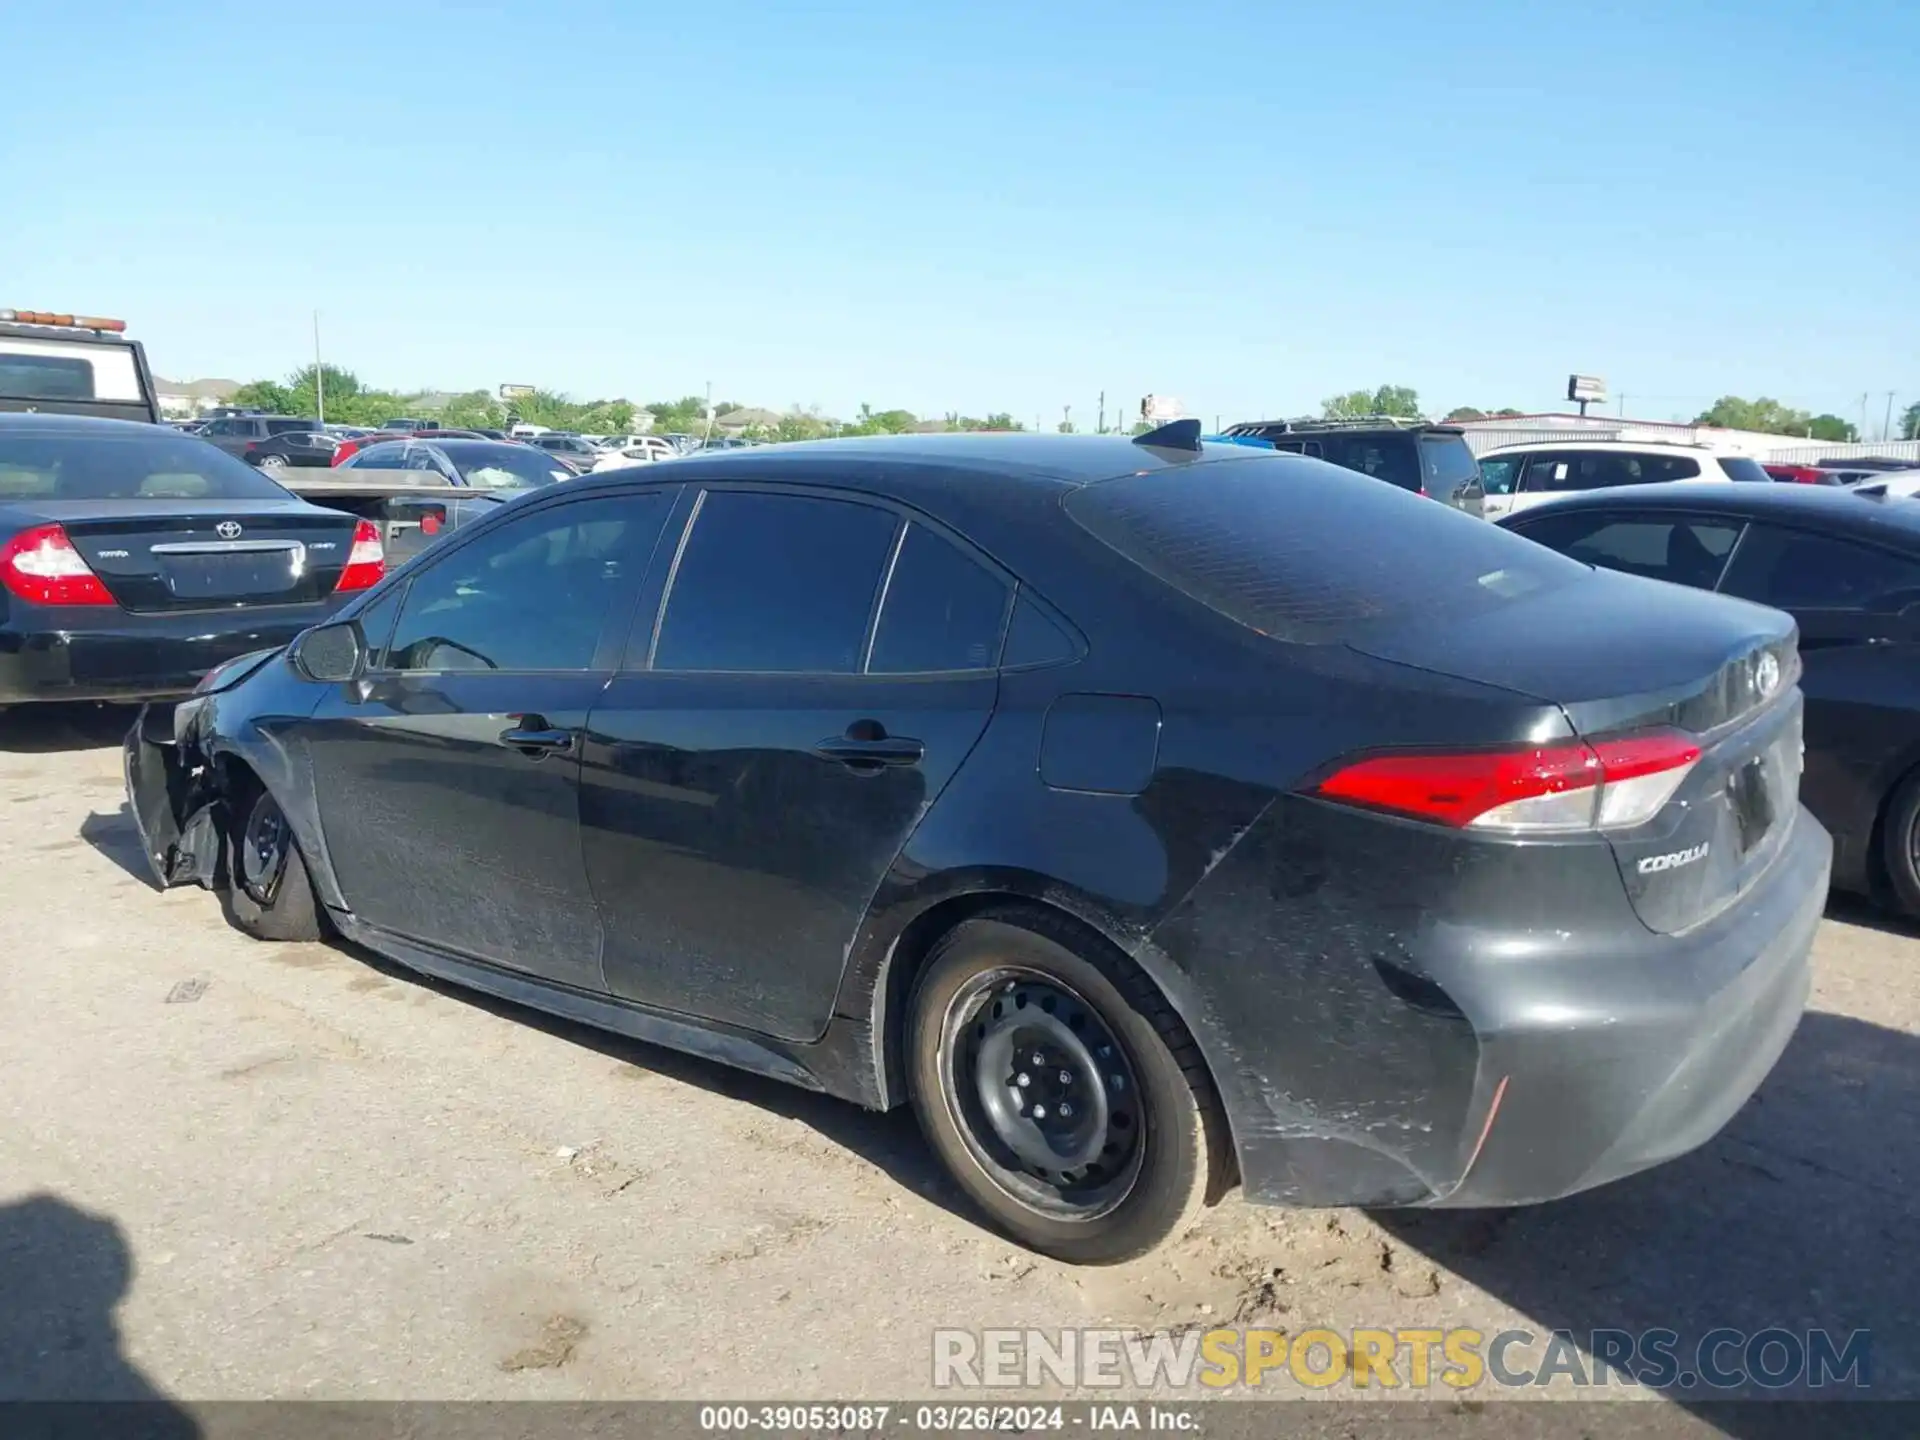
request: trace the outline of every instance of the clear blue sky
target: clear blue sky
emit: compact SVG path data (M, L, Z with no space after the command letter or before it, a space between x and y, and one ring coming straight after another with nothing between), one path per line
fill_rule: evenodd
M1570 369L1603 374L1644 417L1694 413L1719 393L1760 394L1854 418L1920 399L1920 6L1904 3L1413 4L1109 3L619 3L314 5L18 0L2 25L7 116L0 137L0 302L125 315L165 376L277 377L310 358L316 307L328 358L383 386L465 388L510 382L643 400L700 390L747 403L1045 414L1170 393L1210 420L1299 412L1340 389L1413 384L1428 405L1555 407Z

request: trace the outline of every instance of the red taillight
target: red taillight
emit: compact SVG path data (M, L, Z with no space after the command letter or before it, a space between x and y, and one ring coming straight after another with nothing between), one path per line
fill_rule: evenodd
M384 576L386 567L383 547L377 527L370 520L362 519L357 523L347 563L336 585L336 593L367 589L378 583Z
M1457 828L1477 828L1523 833L1560 833L1631 828L1651 819L1670 798L1701 754L1697 745L1680 733L1663 731L1589 744L1577 741L1505 750L1436 754L1402 753L1376 755L1349 763L1315 787L1312 793L1338 802L1396 813Z
M115 604L112 596L80 555L60 524L50 524L19 531L0 549L0 581L13 595L32 603L51 606Z

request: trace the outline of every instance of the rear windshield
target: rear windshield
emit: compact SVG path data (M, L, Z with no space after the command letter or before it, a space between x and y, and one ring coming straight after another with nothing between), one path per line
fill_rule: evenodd
M145 397L131 346L108 344L6 337L0 340L0 398L54 402L144 403Z
M156 425L149 434L128 433L77 435L0 434L0 501L27 499L287 499L289 493L254 469L209 443Z
M1745 457L1720 457L1719 463L1730 479L1737 482L1756 482L1771 483L1772 478L1758 461Z
M518 444L477 441L448 441L439 446L454 463L469 486L487 489L504 489L543 486L565 476L556 473L553 460L540 450Z
M1460 486L1477 478L1480 470L1463 437L1450 434L1425 434L1420 439L1418 447L1428 491L1436 495L1448 495Z
M1402 494L1329 467L1276 455L1160 469L1085 487L1069 495L1065 509L1086 530L1150 574L1238 623L1281 640L1313 644L1344 643L1408 618L1442 615L1460 623L1588 575L1586 567L1446 505Z

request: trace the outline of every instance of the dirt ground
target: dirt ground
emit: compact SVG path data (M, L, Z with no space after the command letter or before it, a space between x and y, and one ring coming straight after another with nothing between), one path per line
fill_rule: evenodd
M1874 1391L1920 1397L1914 1196L1920 1189L1920 938L1839 901L1818 937L1813 1005L1783 1062L1753 1103L1708 1148L1660 1170L1568 1202L1519 1213L1388 1215L1257 1210L1232 1197L1187 1240L1133 1266L1078 1271L1024 1254L979 1228L934 1169L908 1113L883 1116L430 984L349 948L258 945L229 928L206 891L152 889L124 806L118 744L126 712L24 710L0 718L0 1395L226 1398L889 1397L928 1395L934 1327L1451 1326L1703 1331L1712 1327L1871 1330Z

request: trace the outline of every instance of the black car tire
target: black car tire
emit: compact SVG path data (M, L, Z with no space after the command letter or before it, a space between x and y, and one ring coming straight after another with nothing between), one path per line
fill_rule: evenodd
M309 942L323 939L323 928L307 867L276 800L262 787L227 834L226 895L230 916L235 926L256 939L272 941ZM260 834L263 823L277 825L282 848L276 874L266 884L257 861L246 854L244 849Z
M1894 904L1907 917L1920 920L1920 848L1920 771L1916 771L1897 787L1889 802L1881 832L1881 857Z
M1231 1168L1226 1122L1205 1064L1186 1027L1143 973L1045 914L1023 913L977 917L958 926L936 945L915 985L907 1016L906 1057L915 1108L928 1142L947 1170L998 1230L1034 1250L1071 1263L1108 1264L1132 1259L1190 1228L1206 1203L1216 1198ZM1102 1158L1127 1146L1110 1179L1101 1174L1103 1160L1055 1173L1029 1167L1003 1137L1013 1133L1030 1148L1041 1123L1007 1110L1003 1096L1051 1099L1058 1128L1059 1095L1086 1096L1099 1091L1098 1120L1086 1103L1072 1124L1097 1127ZM998 1043L1025 1015L1051 1029L1011 1031L1014 1071L1043 1070L1063 1083L1046 1095L1000 1083L986 1047ZM1074 1039L1090 1037L1077 1054L1097 1067L1089 1076L1075 1059ZM1062 1058L1027 1067L1023 1050Z

